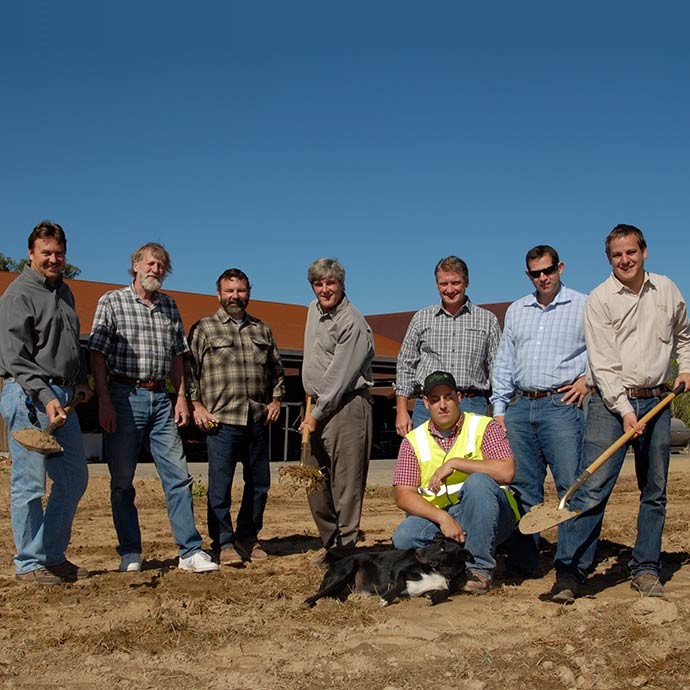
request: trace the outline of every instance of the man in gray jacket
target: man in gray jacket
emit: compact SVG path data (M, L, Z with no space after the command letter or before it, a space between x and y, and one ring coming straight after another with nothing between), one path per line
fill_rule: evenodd
M372 429L372 407L369 389L373 384L371 363L374 356L374 342L371 329L359 311L350 303L345 294L345 270L335 259L325 258L316 261L309 267L307 277L317 298L309 306L305 333L302 379L306 393L314 400L312 410L305 417L299 430L307 427L311 433L311 465L319 467L326 478L317 491L308 495L310 507L324 547L346 552L354 549L358 536L371 447Z
M87 399L91 396L80 352L80 328L72 292L61 278L65 265L67 240L61 226L46 219L37 225L28 238L29 263L7 289L0 302L0 374L5 379L1 399L1 410L8 427L9 446L12 458L11 493L11 521L17 552L14 558L16 578L19 582L54 585L88 577L88 571L68 561L64 553L70 541L72 524L78 503L87 486L88 473L79 423L75 415L67 415L64 408L79 394ZM64 450L57 454L45 455L26 449L13 438L12 432L27 428L44 429L53 422L59 424L54 435ZM52 480L52 486L44 509L42 499L46 490L46 475Z

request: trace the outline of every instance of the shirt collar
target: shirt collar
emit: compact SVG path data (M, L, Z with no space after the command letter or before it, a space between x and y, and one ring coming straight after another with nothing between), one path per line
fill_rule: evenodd
M316 307L318 311L322 318L327 317L333 317L339 313L345 306L349 301L344 293L342 298L338 305L328 312L323 311L319 302L317 298L316 303Z
M525 306L544 308L548 308L556 305L570 302L571 298L568 288L561 282L561 287L554 297L550 304L543 307L538 301L538 293L536 290L530 294L531 299L526 302Z
M57 290L63 281L62 275L59 275L56 279L54 283L52 283L46 278L36 271L27 263L24 267L22 273L25 277L29 279L34 283L50 290Z
M619 294L625 292L629 292L636 294L636 293L616 278L614 273L612 272L607 280L608 285L610 292ZM650 287L656 287L651 275L649 272L645 271L643 282L640 292L648 285Z
M239 327L251 322L251 318L249 314L245 311L245 313L243 321L238 323L236 320L231 317L221 305L216 312L216 316L222 323L226 324L231 322L236 324Z
M129 284L129 288L134 300L137 301L146 306L148 306L142 299L136 290L134 286L134 280ZM151 302L155 307L159 302L159 292L157 291L152 294Z
M443 306L443 301L440 302L437 309L435 313L436 316L443 314L452 318L458 317L460 315L465 312L471 312L474 308L474 306L468 296L465 302L455 315L451 315Z

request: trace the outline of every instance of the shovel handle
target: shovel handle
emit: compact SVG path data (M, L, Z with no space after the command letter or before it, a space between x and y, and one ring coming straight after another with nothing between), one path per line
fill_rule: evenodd
M302 446L309 445L310 432L309 427L305 426L302 431ZM311 414L312 404L312 399L310 395L306 395L306 399L305 414L305 418Z
M604 464L611 456L630 441L636 434L635 429L630 429L621 436L586 468L571 486L561 500L559 504L559 509L563 508L567 502L582 485L590 478L592 474ZM685 386L682 381L676 388L661 400L639 420L639 423L646 424L673 401L677 396L684 392Z
M63 408L66 415L69 415L71 411L75 409L78 404L84 400L85 396L84 392L79 392L78 394L71 404ZM45 432L52 435L58 427L62 425L64 419L60 419L51 423L46 427Z

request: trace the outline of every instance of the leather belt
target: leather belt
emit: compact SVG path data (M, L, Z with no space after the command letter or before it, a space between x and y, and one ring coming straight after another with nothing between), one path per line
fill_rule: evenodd
M71 387L75 386L76 382L74 379L68 379L61 377L51 377L47 380L49 384L54 385L67 387Z
M165 381L149 380L145 380L137 379L118 374L111 374L108 379L114 382L123 383L134 387L143 388L149 390L165 390Z
M558 390L554 389L548 390L532 391L520 389L516 389L516 394L529 399L541 399L552 396L558 394Z
M667 386L662 385L657 387L645 388L625 388L626 396L632 399L646 399L658 397L668 392ZM594 394L601 394L597 386L590 386L589 391Z
M666 393L669 389L664 385L647 388L625 388L626 394L629 398L636 399L647 399L660 396Z

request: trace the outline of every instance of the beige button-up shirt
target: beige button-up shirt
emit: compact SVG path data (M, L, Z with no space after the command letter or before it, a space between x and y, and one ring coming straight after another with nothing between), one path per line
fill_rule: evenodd
M680 372L690 372L690 328L685 301L675 284L665 276L647 272L639 295L624 285L612 275L596 288L588 297L585 310L585 333L592 383L598 387L607 407L621 416L633 411L624 388L660 386L669 377L672 357L677 357Z

